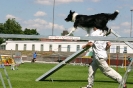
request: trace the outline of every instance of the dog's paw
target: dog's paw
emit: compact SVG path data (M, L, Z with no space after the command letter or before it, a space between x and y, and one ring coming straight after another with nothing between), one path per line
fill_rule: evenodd
M106 34L107 37L110 33L111 35L111 29L109 29L109 30Z
M111 33L111 30L113 29L109 29L108 33Z

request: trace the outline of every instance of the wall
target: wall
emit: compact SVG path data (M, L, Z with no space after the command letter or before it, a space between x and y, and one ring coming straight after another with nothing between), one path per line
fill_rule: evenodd
M41 43L44 47L43 46L43 51L49 51L49 45L52 45L52 51L58 51L58 46L61 45L61 51L63 52L67 52L67 46L70 45L70 52L76 52L77 50L77 45L81 46L79 47L82 48L82 45L86 44L88 42L72 42L66 41L68 42L64 41L66 42L61 41L63 42L56 42L42 41L6 41L5 45L6 43L6 50L12 50L10 49L15 50L15 45L18 44L18 50L24 50L24 44L25 44L27 45L26 50L30 50L31 52L33 43L35 46L35 51L41 51ZM111 53L116 53L116 47L119 46L120 46L120 51L119 49L120 53L123 53L124 49L124 47L127 47L127 53L133 53L133 49L132 49L123 43L121 42L112 42L112 45L109 51Z

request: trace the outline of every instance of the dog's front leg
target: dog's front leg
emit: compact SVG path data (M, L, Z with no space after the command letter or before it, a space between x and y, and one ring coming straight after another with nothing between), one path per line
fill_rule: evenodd
M69 36L76 30L76 29L74 26L69 33L69 34L66 35Z

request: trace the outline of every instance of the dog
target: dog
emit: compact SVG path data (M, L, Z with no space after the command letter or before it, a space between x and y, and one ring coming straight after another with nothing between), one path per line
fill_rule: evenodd
M119 13L119 11L117 10L113 13L101 13L93 15L83 15L79 14L74 11L72 11L70 10L69 14L65 20L67 22L72 21L70 22L74 22L73 28L71 30L67 35L68 36L70 36L77 28L78 27L85 29L87 31L87 35L85 36L89 36L91 31L92 31L92 28L95 27L101 30L101 33L105 34L108 33L109 29L107 26L108 21L112 20L116 20L115 19Z

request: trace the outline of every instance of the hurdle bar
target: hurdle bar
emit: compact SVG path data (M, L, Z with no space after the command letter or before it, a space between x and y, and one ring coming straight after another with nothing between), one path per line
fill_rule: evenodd
M107 40L112 41L133 41L133 38L129 37L121 37L117 35L119 34L114 34L118 36L116 37L112 37L106 36L108 37L96 36L87 36L89 37L85 36L84 37L82 36L77 37L71 36L52 36L38 35L29 35L15 34L0 34L0 37L3 38L19 38L34 39L41 39L45 38L53 40L53 39L57 39L64 40L64 39L69 40L100 40L109 41ZM113 29L112 32L114 33Z

